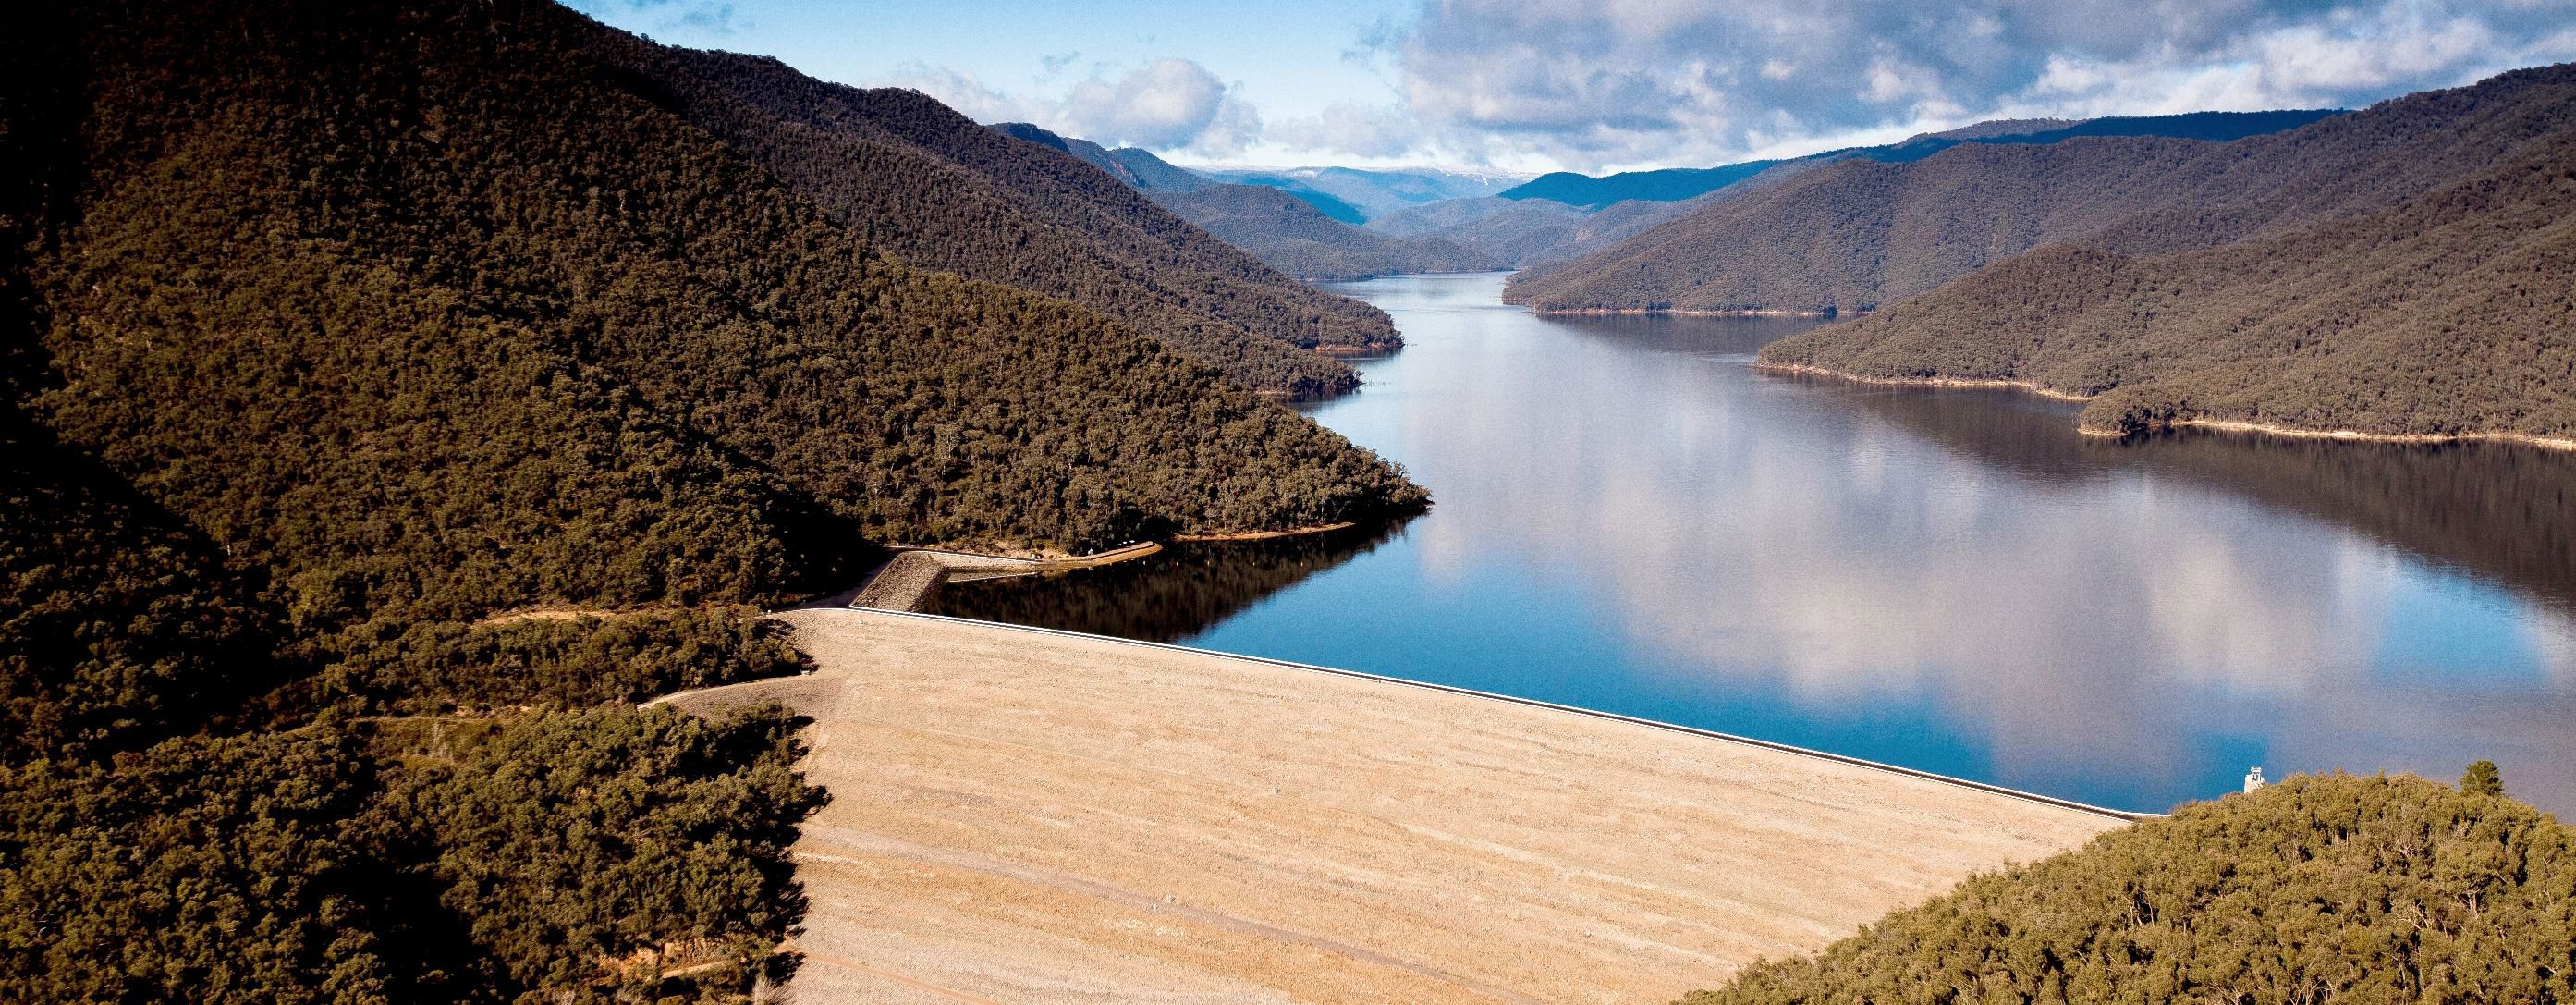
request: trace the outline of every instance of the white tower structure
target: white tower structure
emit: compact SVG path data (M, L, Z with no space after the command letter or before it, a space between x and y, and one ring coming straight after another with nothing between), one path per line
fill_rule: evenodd
M2243 792L2252 793L2266 785L2266 781L2263 775L2263 770L2259 765L2250 767L2249 772L2245 777L2243 783Z

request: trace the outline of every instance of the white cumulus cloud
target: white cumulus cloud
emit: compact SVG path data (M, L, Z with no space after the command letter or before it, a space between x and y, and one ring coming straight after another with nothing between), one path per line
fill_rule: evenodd
M2576 58L2576 0L1983 0L1945 5L1903 0L1425 0L1411 23L1382 42L1399 69L1407 111L1446 146L1588 166L1648 163L1709 163L1763 150L1888 135L1988 118L2356 106L2407 91L2462 84L2504 69Z
M1028 121L1059 133L1112 146L1134 146L1165 151L1188 151L1214 156L1232 155L1257 139L1263 128L1257 111L1233 92L1234 88L1195 61L1164 57L1123 73L1096 73L1072 84L1060 97L1046 98L1012 94L990 87L972 75L935 67L912 67L885 83L919 90L982 122Z

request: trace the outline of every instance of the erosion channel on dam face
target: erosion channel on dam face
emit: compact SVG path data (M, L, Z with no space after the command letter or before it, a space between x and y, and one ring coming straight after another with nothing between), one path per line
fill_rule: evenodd
M1314 408L1316 419L1403 463L1439 504L1406 525L1268 542L1176 546L1144 560L1071 575L960 584L935 595L929 610L1359 669L1720 730L2096 803L2151 811L2230 790L2253 763L2268 771L2410 771L2446 780L2480 757L2498 761L2514 794L2562 814L2576 809L2576 599L2576 454L2500 445L2390 446L2185 432L2122 442L2079 436L2070 405L2004 392L1871 387L1763 374L1749 366L1758 346L1820 322L1789 318L1542 317L1499 303L1500 275L1390 278L1335 287L1389 310L1408 340L1400 355L1363 363L1364 391Z

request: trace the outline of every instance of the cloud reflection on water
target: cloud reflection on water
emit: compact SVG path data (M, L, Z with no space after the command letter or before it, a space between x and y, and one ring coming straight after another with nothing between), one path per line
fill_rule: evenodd
M1363 669L1733 731L2082 799L2148 809L2228 791L2244 770L2410 770L2447 781L2477 757L2496 759L2515 793L2561 813L2576 805L2576 456L2504 447L2408 448L2184 434L2125 444L2076 436L2068 407L2008 393L1883 389L1760 374L1745 365L1758 345L1814 323L1790 319L1540 318L1497 304L1498 276L1395 278L1352 287L1396 316L1409 348L1367 365L1363 392L1314 409L1320 420L1406 464L1439 505L1396 532L1233 551L1190 549L1089 575L958 590L951 611Z
M2210 439L2138 446L2085 443L2064 410L1989 394L1870 388L1781 379L1747 370L1741 354L1797 323L1773 319L1542 319L1507 310L1408 312L1412 299L1480 296L1477 280L1437 279L1380 300L1406 325L1400 442L1384 444L1439 494L1442 508L1416 528L1424 577L1448 583L1474 579L1466 564L1501 560L1584 581L1634 640L1667 655L1663 671L1761 678L1815 710L1918 696L1986 743L1999 776L2042 780L2065 770L2203 771L2215 737L2239 736L2298 767L2412 768L2444 779L2480 755L2507 762L2518 791L2561 808L2576 804L2567 755L2576 714L2576 638L2561 597L2524 596L2425 562L2472 562L2495 544L2473 539L2452 554L2412 555L2326 516L2332 501L2288 509L2267 499L2348 488L2298 461L2392 449L2332 443L2322 451ZM2471 666L2391 680L2380 660L2403 606L2465 595L2511 612L2496 628L2528 638L2510 668ZM2204 455L2266 452L2260 478ZM2446 488L2469 495L2491 490L2453 478Z

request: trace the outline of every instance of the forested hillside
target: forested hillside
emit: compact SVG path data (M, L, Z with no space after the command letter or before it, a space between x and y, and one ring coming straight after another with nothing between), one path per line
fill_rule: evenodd
M2409 199L2486 174L2567 128L2571 68L2562 66L2508 73L2472 87L2416 94L2291 130L2220 143L2173 138L2078 136L2051 144L1968 142L1908 164L1855 160L1814 169L1675 219L1604 252L1513 283L1509 296L1543 310L1869 310L2046 244L2061 243L2126 254L2166 254L2288 232L2389 209Z
M1764 349L1762 361L1879 379L2009 380L2093 398L2080 420L2089 431L2120 434L2194 421L2433 438L2496 435L2576 440L2576 157L2576 116L2561 116L2556 133L2524 143L2497 167L2389 209L2214 248L2157 257L2055 245L2006 261L1857 321L1822 328ZM2576 111L2576 76L2558 72L2556 83L2519 89L2522 104L2539 105L2552 91L2561 113ZM2157 230L2140 226L2129 239L2153 244Z
M2565 1003L2576 995L2576 831L2525 805L2491 792L2493 776L2473 769L2463 792L2413 778L2299 777L2104 835L2079 851L1966 883L1930 904L1891 915L1812 959L1760 963L1720 990L1689 995L1683 1005L1918 1005L1970 1002L2318 1002Z
M1075 301L1259 389L1314 396L1348 390L1357 380L1346 365L1308 350L1385 350L1400 342L1388 318L1373 307L1301 285L1172 215L1120 181L1072 156L997 134L916 91L854 88L817 81L771 58L670 48L622 35L605 45L604 58L630 67L642 97L663 102L756 162L870 246L907 262Z
M546 2L162 1L14 9L0 40L0 467L0 1000L38 1002L562 1002L738 1000L801 913L784 846L822 796L795 776L794 724L782 711L711 723L632 702L676 689L798 670L803 661L751 606L845 586L879 542L943 540L1088 547L1145 534L1321 524L1419 504L1421 494L1388 465L1127 326L1072 303L917 268L879 253L866 232L679 114L676 91L637 70L638 42ZM490 616L533 604L592 611L571 621Z
M1153 197L1179 215L1220 238L1249 252L1281 271L1307 280L1349 280L1389 274L1487 271L1498 267L1495 259L1444 240L1389 237L1328 218L1304 200L1273 187L1225 184L1184 192L1156 192Z

